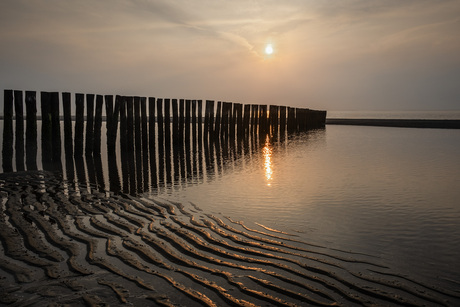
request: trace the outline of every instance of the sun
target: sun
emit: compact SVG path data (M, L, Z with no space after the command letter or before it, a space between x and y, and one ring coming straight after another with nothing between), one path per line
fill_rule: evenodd
M273 54L274 51L273 48L272 44L267 44L265 48L265 54L269 55Z

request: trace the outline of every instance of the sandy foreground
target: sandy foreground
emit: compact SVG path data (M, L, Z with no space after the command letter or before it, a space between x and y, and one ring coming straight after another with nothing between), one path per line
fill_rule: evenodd
M402 276L388 267L379 264L379 257L332 249L299 241L295 235L259 225L250 227L229 217L212 215L202 211L197 205L175 203L160 199L148 199L96 190L92 187L65 183L59 175L43 171L0 174L0 240L0 304L15 306L103 305L152 306L223 306L227 305L258 306L363 305L454 306L460 304L460 294L416 281L407 276Z

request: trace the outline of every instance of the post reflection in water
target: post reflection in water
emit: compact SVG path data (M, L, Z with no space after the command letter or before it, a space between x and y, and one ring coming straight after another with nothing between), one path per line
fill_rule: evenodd
M142 152L142 159L137 158L136 153L125 144L121 138L115 152L103 152L101 156L97 155L74 156L71 152L65 154L65 177L69 183L84 189L103 191L117 194L121 192L132 195L139 195L145 193L156 195L167 193L190 186L213 181L232 171L237 167L246 163L251 160L262 158L267 187L271 185L273 178L273 165L272 156L274 148L282 144L280 140L275 140L268 134L263 138L249 136L245 139L210 137L191 133L183 143L173 146L169 141L165 151L163 146L151 146L149 149L154 151L149 153Z
M264 159L264 165L265 173L267 184L267 186L271 186L272 176L273 175L272 164L271 160L272 154L272 145L270 142L270 138L267 134L265 144L262 150Z

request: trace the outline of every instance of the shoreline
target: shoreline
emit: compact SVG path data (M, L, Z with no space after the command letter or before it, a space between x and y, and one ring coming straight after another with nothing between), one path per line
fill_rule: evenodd
M460 129L460 120L456 120L414 119L356 119L334 118L326 118L326 125L345 125L368 126L393 127L412 128L427 128L450 129Z

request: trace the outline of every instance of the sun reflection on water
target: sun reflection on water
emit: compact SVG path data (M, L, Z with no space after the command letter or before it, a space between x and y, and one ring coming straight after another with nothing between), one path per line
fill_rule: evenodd
M265 143L265 146L263 147L264 165L266 181L267 181L267 186L271 186L271 182L273 173L272 166L271 158L272 154L272 149L269 136L267 135Z

